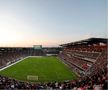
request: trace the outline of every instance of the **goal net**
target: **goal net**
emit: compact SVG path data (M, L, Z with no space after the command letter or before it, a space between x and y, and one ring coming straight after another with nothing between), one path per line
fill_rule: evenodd
M38 76L31 75L27 75L27 80L37 81L38 80Z

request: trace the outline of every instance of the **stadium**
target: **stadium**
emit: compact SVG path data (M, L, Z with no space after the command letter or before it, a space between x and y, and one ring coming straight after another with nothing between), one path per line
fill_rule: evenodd
M106 89L107 81L107 55L108 57L107 50L107 43L108 39L100 38L90 38L83 40L59 45L63 47L57 48L44 48L43 49L41 45L36 45L33 47L23 48L25 47L13 47L15 48L6 47L0 48L0 67L1 65L0 74L0 81L1 79L0 88L3 89L7 89L11 88L16 89L62 89L71 89L77 87L77 88L81 87L85 88L92 89L94 85L97 85L98 87Z
M106 23L107 18L106 11L106 0L0 0L0 90L41 90L100 90L107 90L108 80L108 39L108 34L107 30L108 26Z

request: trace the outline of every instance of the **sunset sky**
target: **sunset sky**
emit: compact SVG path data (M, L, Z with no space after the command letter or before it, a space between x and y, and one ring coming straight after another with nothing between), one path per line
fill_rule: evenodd
M106 38L107 37L106 28L107 28L106 21L107 14L106 9L106 1L108 0L0 0L0 46L22 46L26 46L26 47L30 46L35 45L52 46L57 46L60 44L62 44L78 40L85 39L92 37Z

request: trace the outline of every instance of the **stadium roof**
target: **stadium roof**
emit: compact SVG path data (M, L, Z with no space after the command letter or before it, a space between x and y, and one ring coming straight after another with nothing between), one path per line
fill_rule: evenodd
M108 39L104 38L89 38L87 39L78 41L65 44L59 45L62 46L68 46L81 45L90 45L94 44L101 43L107 44L108 40Z

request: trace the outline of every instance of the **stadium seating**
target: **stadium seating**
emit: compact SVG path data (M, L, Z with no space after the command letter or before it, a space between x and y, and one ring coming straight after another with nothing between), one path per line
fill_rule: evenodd
M41 50L35 50L32 48L8 48L4 47L6 48L0 48L0 68L2 68L8 65L9 64L10 64L19 60L25 57L30 56L42 56L46 54Z
M69 44L69 47L67 43L67 47L64 47L64 49L59 55L59 56L61 59L63 61L69 65L70 67L74 67L77 74L79 74L79 76L82 76L88 73L92 73L91 69L94 68L96 68L101 69L99 67L101 67L102 69L107 63L107 50L106 52L107 48L107 44L102 45L98 44L100 43L100 41L96 44L94 46L95 41L94 43L93 41L91 45L89 45L90 39L89 42L87 41L88 44L84 45L83 41L82 44L80 41L80 44L75 43L72 45ZM103 64L101 63L103 62L105 63L104 66L102 66ZM100 65L98 64L100 61ZM100 66L98 67L96 66Z

